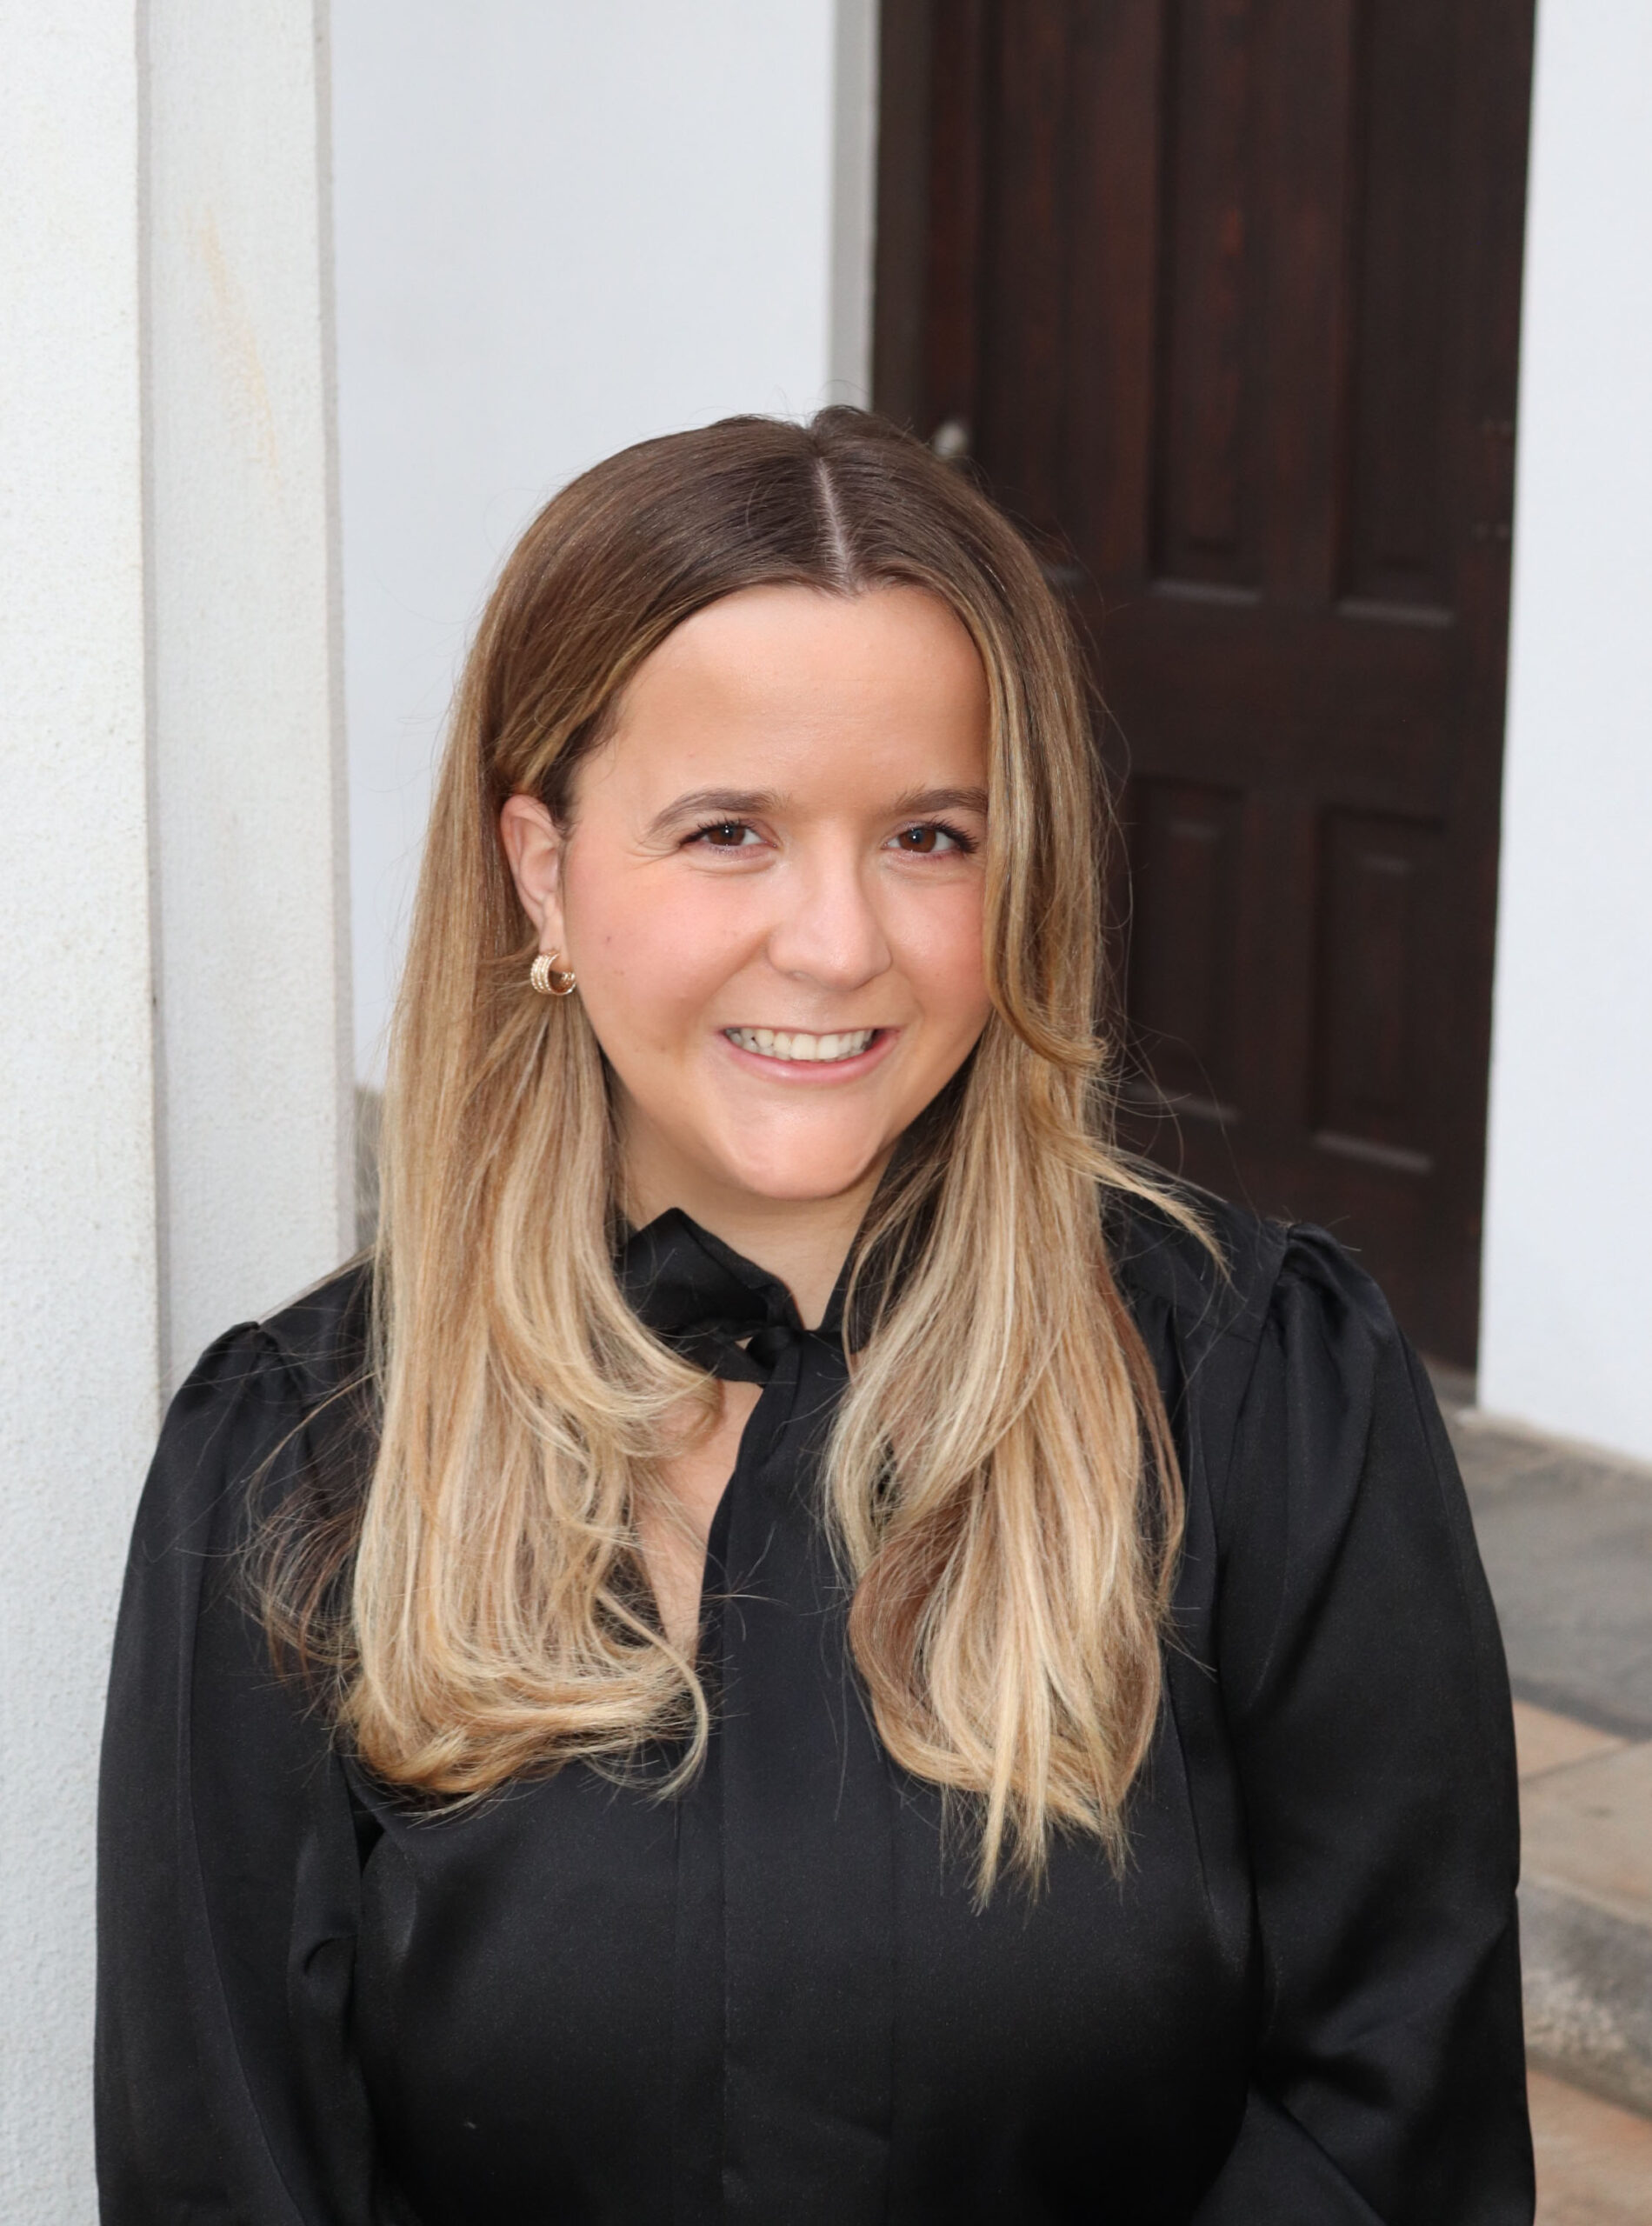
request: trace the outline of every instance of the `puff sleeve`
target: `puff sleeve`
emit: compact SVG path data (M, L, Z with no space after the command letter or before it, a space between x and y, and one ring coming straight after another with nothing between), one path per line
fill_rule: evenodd
M1199 2226L1515 2226L1533 2217L1515 1909L1518 1828L1511 1713L1500 1638L1458 1475L1429 1383L1373 1283L1329 1236L1294 1230L1271 1296L1217 1510L1216 1670L1244 1802L1262 1964L1259 2039L1247 2113L1238 2143L1197 2216Z
M370 2120L347 2027L360 1866L350 1794L324 1724L276 1676L240 1570L255 1480L289 1477L304 1456L305 1384L268 1333L249 1326L212 1346L173 1402L140 1506L118 1621L103 1753L99 1823L98 1978L96 2093L101 2216L112 2226L363 2226L376 2216Z

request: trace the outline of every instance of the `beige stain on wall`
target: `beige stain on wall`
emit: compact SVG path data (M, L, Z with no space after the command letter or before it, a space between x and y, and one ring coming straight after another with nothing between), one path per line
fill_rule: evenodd
M279 446L275 413L254 321L245 293L225 252L215 215L209 208L196 222L193 238L196 260L205 279L212 312L210 323L226 372L230 391L239 400L237 414L249 434L249 448L278 493L282 488Z

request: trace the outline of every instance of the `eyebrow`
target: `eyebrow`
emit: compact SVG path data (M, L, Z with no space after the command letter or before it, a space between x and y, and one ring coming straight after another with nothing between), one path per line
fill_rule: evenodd
M783 810L788 799L776 791L708 789L684 793L659 812L649 823L649 834L656 834L687 817L719 814L734 819ZM980 786L909 790L892 799L891 816L922 816L949 810L969 810L985 816L988 808L987 791Z
M970 810L985 817L988 810L988 794L983 787L958 787L909 790L895 798L896 815L923 816L948 810Z
M647 830L651 834L663 830L668 826L688 816L701 817L715 813L735 818L772 810L781 800L776 792L722 789L707 789L683 793L654 816Z

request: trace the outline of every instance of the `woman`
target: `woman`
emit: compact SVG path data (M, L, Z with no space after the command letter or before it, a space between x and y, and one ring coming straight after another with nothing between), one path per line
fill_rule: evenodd
M1425 1382L1373 1286L1332 1242L1175 1192L1109 1146L1096 1010L1103 825L1073 642L1023 543L965 480L871 418L832 410L803 428L747 418L627 450L555 499L507 564L469 665L436 804L394 1044L376 1258L210 1350L173 1407L139 1520L117 1652L105 1762L100 2101L106 2218L522 2225L568 2221L1512 2222L1531 2216L1515 1936L1512 1733L1497 1636L1455 1475Z

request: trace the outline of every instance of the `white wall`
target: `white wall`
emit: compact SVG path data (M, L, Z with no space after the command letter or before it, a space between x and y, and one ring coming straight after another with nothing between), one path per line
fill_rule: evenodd
M330 533L322 91L314 9L271 0L3 0L0 60L9 131L0 230L0 1348L6 1358L0 1405L0 2218L32 2226L89 2226L96 2215L90 2136L93 1801L108 1646L130 1523L175 1358L334 1264L346 1243L342 859Z
M869 353L874 0L335 0L334 123L357 1072L375 1079L440 726L468 633L493 571L533 510L576 471L631 441L741 410L805 412L826 399L864 399Z
M1480 1398L1486 1409L1652 1459L1652 11L1643 0L1540 0L1522 362L1515 577L1494 1035Z
M0 198L0 947L6 956L0 1023L0 1743L6 1786L0 1809L0 2216L39 2226L90 2221L89 2089L93 1774L112 1607L130 1508L157 1422L157 1301L150 929L137 191L140 113L133 7L87 10L83 0L30 0L0 10L0 80L7 89L7 184Z

